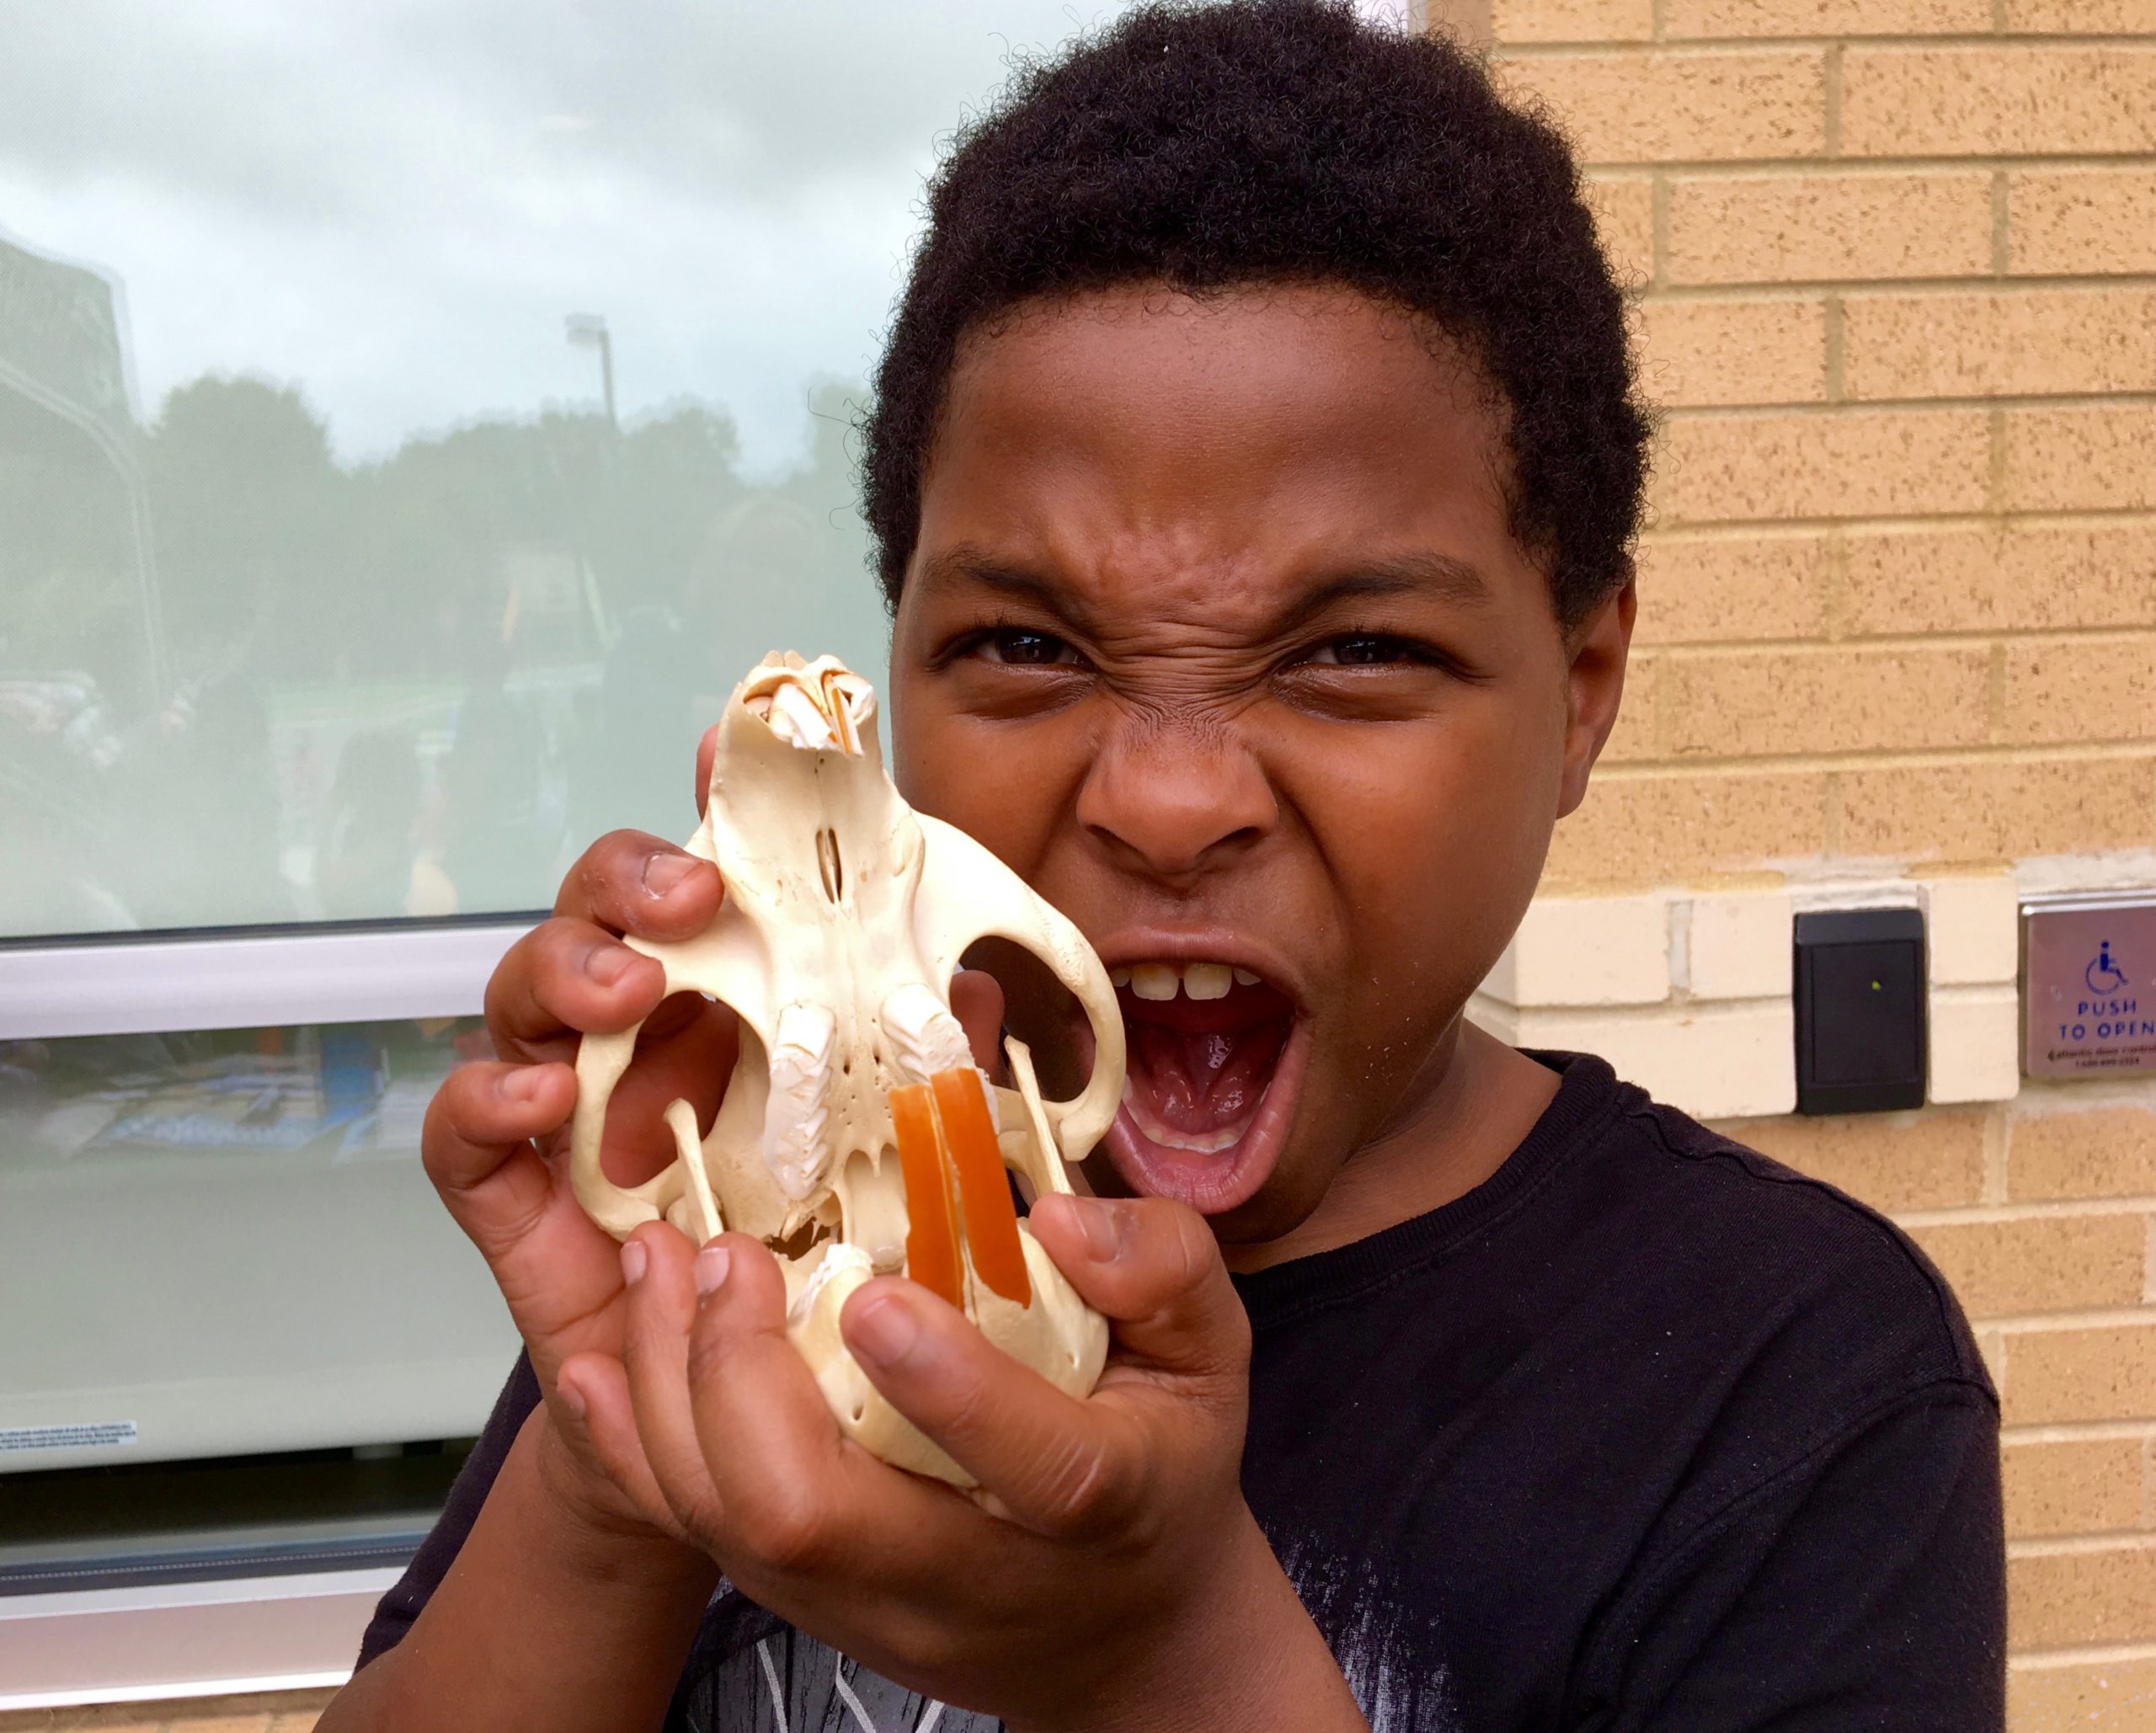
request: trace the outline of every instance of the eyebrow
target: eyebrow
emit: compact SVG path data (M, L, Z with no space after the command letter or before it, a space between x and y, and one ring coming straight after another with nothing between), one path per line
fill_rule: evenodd
M1288 604L1267 627L1267 637L1285 637L1343 603L1403 597L1434 598L1470 608L1487 605L1492 595L1487 583L1473 565L1449 555L1419 551L1364 563L1318 579ZM1059 619L1082 629L1091 612L1065 588L996 560L977 544L963 541L927 559L918 580L932 589L972 584L1033 603Z

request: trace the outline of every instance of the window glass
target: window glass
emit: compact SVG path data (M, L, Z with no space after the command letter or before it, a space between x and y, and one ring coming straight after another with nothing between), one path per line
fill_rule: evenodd
M1058 41L1113 8L1057 0L590 5L577 0L321 0L300 8L248 0L82 0L10 11L0 85L0 936L462 914L541 906L580 846L616 824L686 834L694 741L735 678L768 648L834 651L880 679L886 632L854 503L852 423L902 270L935 138L1006 76L1013 49Z
M426 1101L455 1064L490 1051L477 1019L448 1019L0 1042L0 1314L13 1323L0 1337L0 1467L8 1470L443 1437L474 1432L515 1352L515 1337L488 1274L424 1181L414 1157Z

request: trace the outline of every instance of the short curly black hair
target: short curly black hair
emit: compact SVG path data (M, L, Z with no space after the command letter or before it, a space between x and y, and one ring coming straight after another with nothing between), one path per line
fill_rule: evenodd
M894 608L919 531L921 483L956 353L965 333L1019 303L1151 280L1197 292L1278 281L1338 282L1429 318L1472 355L1503 397L1512 461L1513 533L1545 568L1559 621L1572 625L1625 581L1645 482L1648 416L1636 397L1622 296L1598 248L1570 151L1553 126L1500 100L1480 63L1448 40L1364 24L1344 0L1229 0L1229 3L1145 5L1058 59L1023 67L998 104L962 131L928 187L929 227L915 254L862 426L864 505L885 597Z

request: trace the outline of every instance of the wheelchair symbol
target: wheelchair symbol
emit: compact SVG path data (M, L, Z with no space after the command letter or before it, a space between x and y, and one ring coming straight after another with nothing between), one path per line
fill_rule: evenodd
M2113 962L2109 941L2105 940L2100 942L2099 954L2084 968L2084 980L2090 992L2100 995L2113 994L2127 984L2127 978Z

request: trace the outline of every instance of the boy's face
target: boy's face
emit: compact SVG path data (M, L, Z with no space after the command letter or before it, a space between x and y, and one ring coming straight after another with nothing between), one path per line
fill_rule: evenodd
M1559 630L1543 573L1509 533L1500 412L1476 376L1423 327L1353 291L1316 286L1257 289L1198 300L1138 285L1031 307L963 347L922 488L921 528L897 616L892 663L894 763L908 798L980 840L1075 920L1122 981L1130 1085L1104 1150L1121 1186L1191 1202L1230 1244L1274 1240L1310 1217L1345 1164L1442 1120L1463 1005L1505 946L1535 886L1555 820L1578 802L1621 686L1629 592L1570 635Z

